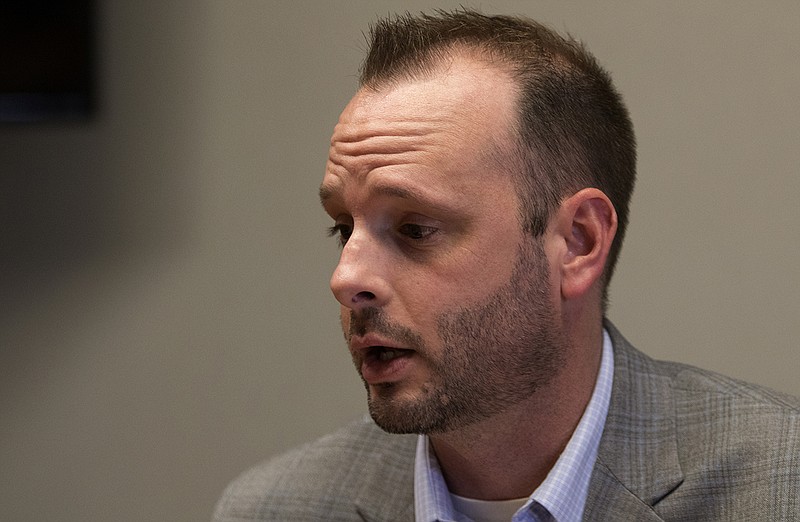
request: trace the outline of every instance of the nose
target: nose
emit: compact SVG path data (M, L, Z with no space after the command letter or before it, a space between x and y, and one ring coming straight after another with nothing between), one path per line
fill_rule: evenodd
M365 234L353 233L343 247L338 264L333 273L330 282L331 289L335 297L343 306L353 310L384 305L389 298L390 288L387 280L386 263L385 255L377 242Z

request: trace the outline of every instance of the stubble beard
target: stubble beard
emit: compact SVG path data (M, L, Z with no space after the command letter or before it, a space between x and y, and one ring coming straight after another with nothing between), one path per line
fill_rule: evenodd
M416 391L416 397L410 398L391 383L371 388L367 385L369 411L375 423L387 432L434 434L456 430L498 414L530 397L554 378L564 366L565 340L549 297L549 275L544 250L539 239L526 239L522 246L510 280L483 302L442 314L436 322L442 351L437 355L425 346L421 337L410 329L389 323L378 308L351 318L351 329L367 329L389 335L415 350L415 357L420 357L428 366L433 379Z

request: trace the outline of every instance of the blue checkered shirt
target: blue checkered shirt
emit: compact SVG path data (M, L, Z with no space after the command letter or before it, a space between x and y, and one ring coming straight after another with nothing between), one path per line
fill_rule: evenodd
M614 366L612 345L608 333L604 330L601 363L592 397L578 425L563 452L545 479L512 518L512 522L572 522L581 520L588 492L589 484L606 418L611 393ZM469 518L455 511L452 504L450 494L435 456L429 447L428 437L420 434L417 445L414 483L415 517L418 522L473 522Z

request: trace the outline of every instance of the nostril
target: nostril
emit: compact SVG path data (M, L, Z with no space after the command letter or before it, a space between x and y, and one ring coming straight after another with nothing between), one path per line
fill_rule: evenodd
M374 300L377 297L372 292L366 291L361 291L352 297L353 303L357 303Z

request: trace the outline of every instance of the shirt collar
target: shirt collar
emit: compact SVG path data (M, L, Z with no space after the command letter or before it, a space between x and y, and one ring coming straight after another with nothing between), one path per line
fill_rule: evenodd
M603 345L600 368L592 396L577 427L556 463L540 486L533 492L528 501L515 515L513 521L520 522L531 520L539 520L534 513L544 507L556 522L576 521L581 519L587 496L589 484L605 422L609 405L614 372L613 349L609 334L603 329ZM428 436L420 435L418 439L415 463L414 490L416 520L423 522L470 522L454 510L448 489L437 460L429 445Z

